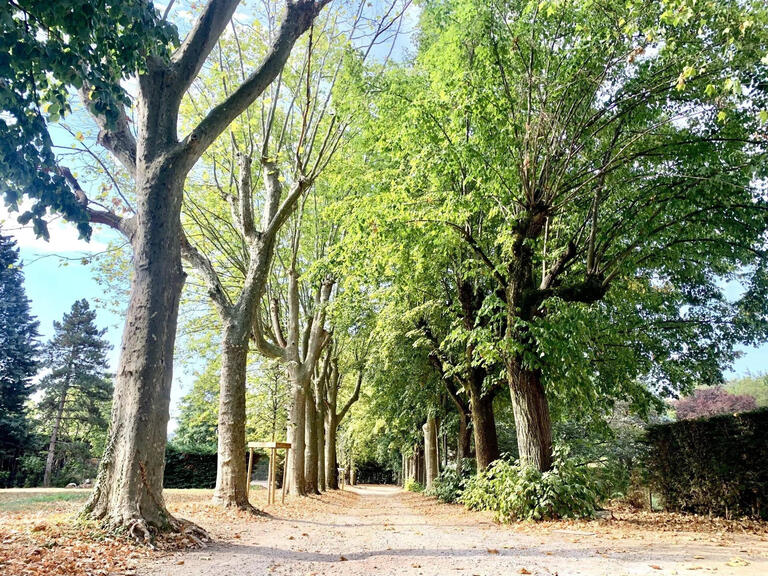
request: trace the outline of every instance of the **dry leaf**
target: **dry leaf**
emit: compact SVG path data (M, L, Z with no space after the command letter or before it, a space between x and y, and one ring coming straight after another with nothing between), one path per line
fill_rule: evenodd
M531 572L525 568L522 568L519 570L519 574L529 575L533 573Z
M499 554L499 550L497 549L492 549L490 548L486 551L490 554Z
M733 557L729 562L725 562L727 566L736 567L742 567L747 566L751 563L741 558L737 557Z

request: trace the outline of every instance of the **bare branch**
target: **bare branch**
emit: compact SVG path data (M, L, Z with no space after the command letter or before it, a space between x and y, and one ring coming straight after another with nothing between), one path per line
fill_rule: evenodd
M196 160L236 118L246 110L263 92L280 73L296 40L307 30L318 13L331 0L288 0L283 21L269 51L259 67L233 92L222 102L211 110L208 114L184 140L181 144L192 162ZM211 0L208 5L221 4L227 7L233 0ZM234 8L226 15L228 20ZM213 47L214 39L208 51ZM200 35L206 37L201 30Z

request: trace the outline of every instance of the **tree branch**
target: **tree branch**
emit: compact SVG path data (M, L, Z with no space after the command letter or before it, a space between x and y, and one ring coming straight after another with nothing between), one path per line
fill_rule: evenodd
M99 132L96 140L117 159L128 172L133 179L136 175L136 162L137 154L136 141L129 127L129 119L123 107L114 125L110 127L105 118L90 111L92 102L89 97L89 86L85 83L79 92L84 106L99 127Z
M279 74L288 58L295 41L307 30L318 13L330 0L286 0L286 12L277 35L269 51L259 67L233 92L222 102L213 108L191 133L184 140L181 145L192 163L210 146L227 127L255 101ZM208 48L210 31L201 28L196 35L200 37L199 44ZM221 4L224 9L229 9L234 0L211 0L206 10L213 5ZM190 53L189 59L194 60L193 54L194 45L190 45L185 51ZM218 16L210 15L211 23L221 24ZM234 8L226 15L228 20ZM209 52L214 44L210 44ZM194 30L190 36L195 36ZM183 54L179 59L184 60ZM225 21L221 29L226 25ZM196 48L198 52L202 49Z

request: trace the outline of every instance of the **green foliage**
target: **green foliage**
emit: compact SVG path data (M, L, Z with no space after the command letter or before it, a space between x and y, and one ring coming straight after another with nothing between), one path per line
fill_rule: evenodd
M653 426L648 429L647 438L650 447L647 463L653 485L661 493L668 508L703 514L714 514L728 517L744 515L768 518L768 408L757 411L732 415L722 415L704 419L688 420Z
M113 387L108 370L107 352L112 347L104 337L106 330L96 327L96 312L90 308L89 302L84 299L74 302L69 313L65 313L61 322L54 321L54 335L44 348L44 366L50 371L41 380L37 388L43 395L35 407L37 430L55 440L53 485L65 485L71 482L81 483L85 478L95 477L96 468L92 458L100 456L107 430Z
M82 89L86 92L91 110L112 125L116 122L121 106L130 104L129 98L120 81L145 70L148 57L167 58L169 46L176 41L176 29L161 19L151 2L129 0L95 3L90 0L47 1L43 0L17 0L0 10L0 110L4 111L0 123L0 194L13 211L18 209L22 196L26 195L34 200L33 206L19 217L20 224L32 221L36 234L47 237L48 233L44 218L49 207L76 222L81 236L90 237L90 229L84 209L58 169L47 122L56 122L70 111L71 91Z
M219 363L213 362L208 364L202 372L197 373L192 385L192 389L183 396L179 405L178 425L172 443L181 449L193 452L204 451L215 451L217 447L217 427L219 396L219 383L218 379Z
M163 481L164 488L213 488L216 482L217 464L217 455L215 450L191 450L185 447L180 447L170 443L166 448L165 457L165 469Z
M503 521L591 517L598 508L599 491L591 469L578 464L564 452L556 453L555 462L551 470L543 473L532 467L521 467L518 462L513 463L503 459L495 462L485 470L467 480L459 501L474 510L491 510Z
M768 407L768 373L754 375L750 374L745 376L728 381L724 386L726 390L734 394L752 396L755 400L758 407Z
M464 489L464 482L472 477L474 461L470 459L465 459L463 463L461 473L458 472L456 464L452 462L445 468L440 473L433 483L432 487L425 493L436 497L442 501L450 503L458 501Z
M423 492L425 489L424 485L412 478L408 478L405 482L403 488L407 491L419 493L417 492Z
M18 251L12 238L0 234L0 487L14 486L17 481L18 461L27 440L29 428L25 405L33 390L31 379L37 369L38 346L36 341L38 323L31 314L23 283L23 274L18 262Z

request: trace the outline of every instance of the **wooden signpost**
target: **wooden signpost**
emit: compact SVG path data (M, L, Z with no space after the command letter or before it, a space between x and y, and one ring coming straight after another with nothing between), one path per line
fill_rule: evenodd
M285 503L285 498L287 482L287 465L291 444L284 442L248 442L249 456L247 478L247 495L249 494L251 474L252 474L254 449L269 449L269 463L267 484L268 492L268 500L267 504L271 504L275 502L276 481L276 451L280 449L285 449L286 453L284 463L281 501Z

